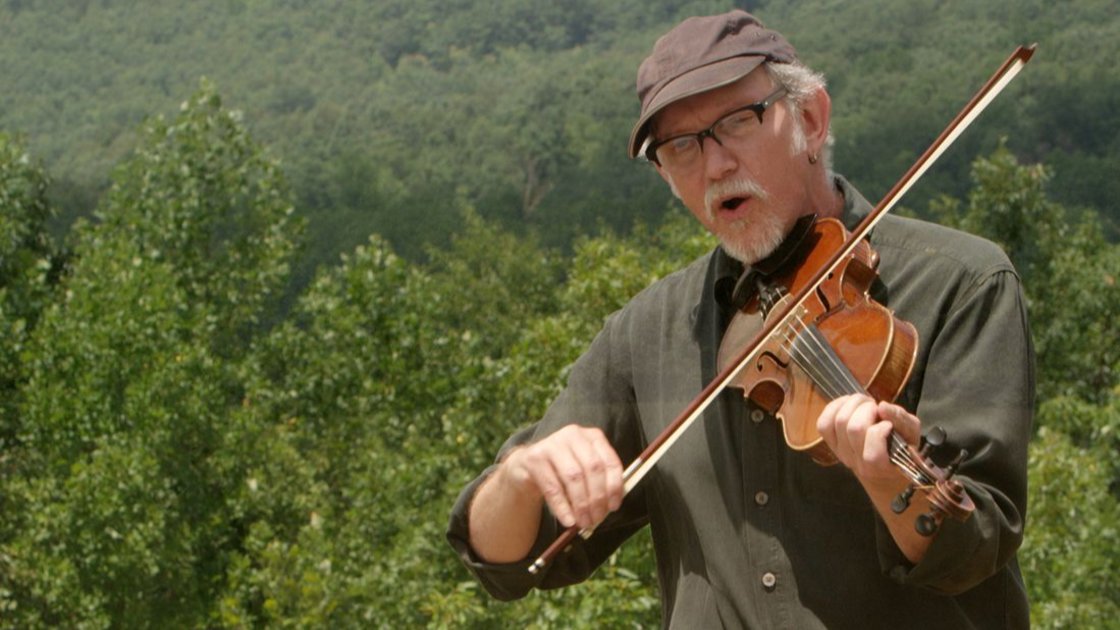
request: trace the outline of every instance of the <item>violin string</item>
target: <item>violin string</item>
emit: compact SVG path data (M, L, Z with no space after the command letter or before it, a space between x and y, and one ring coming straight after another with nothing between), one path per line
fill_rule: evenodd
M803 307L798 312L797 322L801 324L801 331L795 330L792 326L788 326L786 331L787 351L798 365L809 374L813 381L824 390L829 397L833 399L845 394L866 392L839 358L834 350L815 325L806 322L802 319L806 313Z
M889 460L896 465L912 482L922 485L927 485L931 483L926 475L913 461L909 454L908 450L904 446L897 449L892 449L892 453Z
M807 339L811 353L816 359L810 363L820 366L827 371L829 382L833 383L833 397L839 394L867 393L864 387L857 381L852 373L840 359L831 345L815 325L805 325L806 334L801 335L802 340Z
M845 389L841 383L836 382L833 376L822 370L819 363L810 357L807 349L794 338L786 338L787 345L784 349L793 359L795 364L808 374L811 382L821 390L830 401L845 394Z
M891 438L891 451L890 460L903 470L912 481L919 484L927 484L931 482L921 466L916 462L908 445L897 433L892 431Z
M836 383L829 379L817 369L822 362L820 358L812 359L809 355L810 348L798 341L804 338L803 333L811 327L802 318L804 314L804 309L799 309L796 317L782 330L784 343L783 350L809 375L811 380L826 393L829 398L835 398L842 394L842 388ZM794 322L801 325L801 331L794 327Z
M804 321L805 309L800 307L795 321L802 326L799 331L791 321L783 330L783 350L809 375L811 380L831 399L850 393L867 393L865 388L858 382L817 327ZM890 435L889 454L890 460L904 472L914 483L929 483L928 477L922 471L922 467L916 463L907 443L893 430Z
M837 383L838 390L847 393L867 393L865 389L855 378L845 364L839 359L834 350L816 326L811 326L807 328L809 342L813 344L813 354L818 357L818 361L823 368L829 372L833 381Z

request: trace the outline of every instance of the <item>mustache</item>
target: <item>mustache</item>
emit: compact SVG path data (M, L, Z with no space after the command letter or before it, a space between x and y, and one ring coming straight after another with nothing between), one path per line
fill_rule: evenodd
M729 180L721 180L709 186L705 192L705 207L710 217L714 217L719 209L719 204L726 199L736 197L752 197L765 201L769 196L767 191L762 186L752 179L744 177L741 177Z

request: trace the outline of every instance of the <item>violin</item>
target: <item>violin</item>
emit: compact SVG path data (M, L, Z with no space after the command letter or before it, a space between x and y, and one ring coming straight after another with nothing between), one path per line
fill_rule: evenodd
M782 419L786 442L794 449L806 451L820 464L836 462L814 427L817 416L830 399L850 393L864 393L881 400L893 400L907 380L918 345L914 328L868 297L868 290L876 275L877 256L866 242L869 232L1026 65L1036 48L1032 45L1016 49L867 216L849 233L833 220L814 221L803 234L794 233L795 241L806 243L797 257L801 262L781 274L777 283L759 287L757 304L746 303L743 318L737 313L720 349L721 372L623 472L623 493L628 494L727 387L735 387ZM929 450L944 441L944 432L934 428L917 448L892 432L888 446L891 460L911 483L890 505L897 514L907 510L918 491L928 501L929 511L915 518L915 528L921 535L933 535L946 515L964 521L975 508L960 482L952 478L967 453L963 451L946 468L939 468L929 457ZM527 568L535 575L579 536L589 538L594 530L570 526ZM760 329L743 344L742 322L752 310L765 311Z
M865 394L877 400L894 401L907 382L917 354L918 336L913 324L902 320L868 294L877 275L878 257L866 240L860 240L850 254L791 312L792 316L762 343L755 358L729 383L781 422L786 444L794 450L807 452L818 465L834 465L837 460L817 430L815 420L831 400L850 394ZM725 332L718 357L720 369L727 369L740 348L747 331L758 328L759 320L796 294L812 276L809 272L829 262L825 259L850 237L840 221L830 218L818 220L810 214L795 226L781 256L781 266L769 274L750 270L739 280L734 297L749 292L747 299L733 297L733 302L743 302ZM945 431L935 426L918 449L891 431L888 446L890 460L909 481L909 487L892 502L892 510L900 514L908 508L914 493L921 489L929 501L929 511L916 517L915 528L924 537L935 533L946 515L964 522L976 508L960 482L951 478L968 453L962 450L947 468L938 467L930 458L930 450L945 443Z

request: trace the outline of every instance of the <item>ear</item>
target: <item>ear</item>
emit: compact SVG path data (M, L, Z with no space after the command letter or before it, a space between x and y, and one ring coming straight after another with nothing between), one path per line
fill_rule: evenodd
M819 155L826 142L830 125L831 105L830 97L824 88L819 88L810 95L801 106L802 123L808 150L811 155Z

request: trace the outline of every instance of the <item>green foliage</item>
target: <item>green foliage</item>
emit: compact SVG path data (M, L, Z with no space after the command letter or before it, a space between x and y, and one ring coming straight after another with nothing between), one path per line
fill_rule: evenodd
M446 482L455 465L457 445L465 433L445 412L459 389L475 380L483 358L466 354L472 336L448 330L441 315L445 307L430 278L407 265L378 238L344 258L342 266L321 275L295 307L292 320L278 327L263 341L246 376L249 424L283 435L285 459L304 473L290 476L286 467L269 473L267 458L252 478L252 491L274 496L278 493L303 506L303 518L283 530L275 526L275 513L265 510L245 515L250 538L236 557L220 608L223 625L413 626L422 624L433 591L426 585L449 582L454 565L441 540L442 521L454 489Z
M1078 448L1062 433L1044 426L1031 448L1029 483L1031 488L1030 513L1026 538L1020 560L1032 601L1032 623L1037 628L1115 628L1120 617L1120 585L1116 582L1120 571L1120 559L1116 551L1120 542L1120 504L1107 488L1116 478L1116 471L1109 463L1116 450L1097 446ZM1041 417L1044 422L1049 419L1049 408L1044 404ZM1116 411L1111 409L1111 426L1116 427Z
M17 509L5 510L0 553L7 567L0 605L15 625L76 627L194 625L204 622L232 545L240 545L236 521L225 500L240 479L227 473L249 463L226 451L225 441L238 435L227 426L230 410L241 406L241 392L234 373L248 346L244 337L260 320L283 275L293 245L289 202L272 163L264 160L231 113L220 108L214 91L204 87L170 125L155 120L145 129L143 147L123 170L101 213L102 223L79 227L70 272L29 339L22 357L28 380L21 392L19 445L5 453L10 462L3 495Z
M280 426L312 474L284 484L285 495L298 497L315 516L285 534L275 530L266 511L248 523L252 542L236 560L222 605L223 624L364 626L370 618L385 626L478 626L539 624L570 617L573 606L586 623L641 614L653 626L658 610L649 541L636 542L625 558L593 582L566 592L537 595L513 607L500 607L480 593L451 556L441 538L446 512L463 482L479 471L506 436L547 404L565 370L605 315L682 254L691 257L710 242L681 220L659 232L664 252L646 258L654 269L638 267L639 242L609 238L585 243L567 285L560 284L555 260L531 243L501 232L468 213L465 232L446 250L434 251L424 271L408 265L379 238L345 256L341 267L320 275L294 309L292 321L277 328L261 347L247 393L255 426ZM598 266L612 252L626 252L625 263ZM639 590L630 607L616 608L617 596ZM257 475L256 488L278 483ZM563 286L580 288L564 297Z
M46 197L48 179L42 168L34 162L22 143L0 133L0 285L5 293L4 312L11 317L24 319L23 328L33 328L35 315L42 308L47 296L42 293L51 266L52 244L46 230L47 224L54 211Z
M238 349L283 287L294 246L291 197L276 164L263 157L240 124L240 112L224 110L213 86L204 80L200 91L181 107L182 113L169 125L155 118L141 131L147 141L119 174L101 214L105 230L128 232L137 258L154 263L174 261L176 281L188 302L213 305L217 317L203 324L215 331L218 351Z
M46 199L47 177L41 167L34 163L21 143L0 133L0 451L11 443L18 431L18 418L15 412L16 402L25 377L20 357L43 309L49 303L51 286L59 260L47 233L47 223L53 214L53 209Z
M404 123L372 140L384 153L354 154L345 179L360 192L340 207L359 214L370 195L399 208L397 228L424 231L428 221L447 221L416 263L386 239L340 223L355 242L337 264L322 267L284 311L278 309L300 231L285 178L206 82L172 120L148 120L138 134L139 149L120 167L94 221L77 224L65 274L47 237L46 177L20 144L0 136L0 316L5 408L0 465L0 620L12 627L651 627L660 624L654 561L646 533L629 542L585 584L504 605L490 600L461 568L442 538L448 510L461 487L484 467L509 433L539 417L606 316L643 288L709 250L714 243L686 213L657 201L656 219L631 225L623 212L563 250L556 235L611 206L612 192L572 190L584 169L600 169L622 109L568 110L558 104L624 89L587 22L545 32L539 48L510 48L501 28L490 28L485 58L445 49L445 57L402 48L382 84L401 88L391 106L373 103L368 110ZM1038 627L1107 626L1117 618L1118 394L1115 321L1117 250L1092 212L1074 214L1048 197L1049 169L1021 165L1002 147L974 165L973 187L965 202L944 196L929 212L1002 243L1023 272L1039 355L1040 413L1031 455L1029 532L1021 559ZM665 198L664 188L641 185L650 172L602 170L626 194ZM276 91L277 108L291 112L314 106L308 93L293 87ZM409 144L428 133L442 134L465 154L449 154L439 142ZM113 5L102 3L70 16L108 20ZM575 59L596 71L564 81L564 64ZM382 4L377 9L421 16L431 6ZM230 4L228 17L250 15L271 3ZM484 180L459 177L463 160L483 165ZM156 10L163 37L174 40L180 28ZM596 6L601 25L629 14ZM502 72L545 67L539 81ZM478 128L466 124L485 110L501 114ZM506 220L533 223L542 230L506 229ZM457 90L431 87L442 80L459 81ZM428 102L407 97L430 86ZM574 212L580 198L598 201ZM397 152L401 161L371 159Z
M241 0L234 2L148 2L142 12L126 2L79 2L64 6L28 1L0 3L0 65L14 70L0 75L0 127L24 131L57 178L51 194L61 204L62 224L87 213L106 187L108 170L137 144L136 124L153 112L171 113L201 75L214 78L253 122L256 134L282 157L303 216L309 219L309 248L294 270L299 287L376 231L408 260L423 260L427 246L446 247L466 207L515 234L534 233L545 246L565 249L593 226L626 232L636 220L657 224L663 211L661 184L649 168L624 160L624 146L637 107L633 91L635 69L657 36L683 16L724 11L729 3L706 0L579 0L560 4L535 0L504 0L486 3L440 0L341 1L324 5L283 0ZM1055 170L1051 195L1068 205L1097 208L1109 238L1115 241L1120 80L1106 60L1118 56L1120 20L1111 3L1099 0L1051 3L1017 0L865 0L842 2L739 2L788 35L806 62L826 72L832 93L837 167L872 198L886 190L1015 45L1037 41L1040 49L1025 73L911 194L915 208L937 193L966 194L971 157L993 150L1004 135L1016 153Z
M443 326L463 331L474 339L473 352L493 356L500 356L520 337L522 324L540 315L555 312L559 307L555 290L562 278L561 260L558 256L541 248L535 240L499 231L493 224L487 224L474 211L466 211L460 233L452 238L451 246L446 249L430 249L428 268L433 271L431 292L440 305Z

